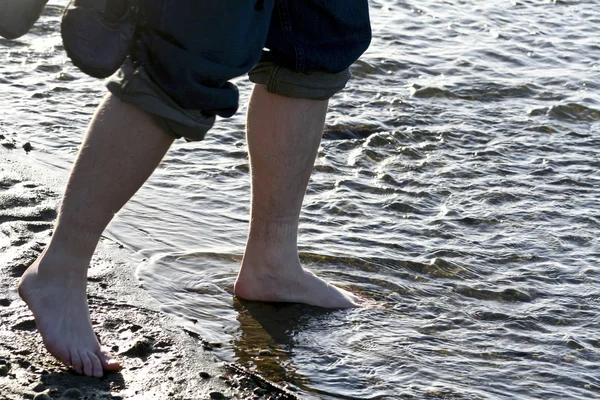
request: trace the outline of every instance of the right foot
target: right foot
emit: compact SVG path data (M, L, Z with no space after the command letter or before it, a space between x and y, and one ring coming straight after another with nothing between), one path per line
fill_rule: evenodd
M234 291L237 296L250 301L273 302L300 303L326 308L354 308L360 306L361 299L353 294L341 288L335 286L318 277L311 272L303 269L298 262L297 268L282 270L278 268L273 268L269 270L262 268L253 268L248 265L243 265L235 284Z
M38 330L48 351L67 366L72 366L78 373L101 378L104 370L113 371L120 369L120 364L101 350L100 344L92 328L86 295L86 287L87 279L84 271L62 271L58 268L50 270L46 264L41 267L44 257L44 252L37 261L28 268L22 277L18 288L20 296L28 305L34 316Z

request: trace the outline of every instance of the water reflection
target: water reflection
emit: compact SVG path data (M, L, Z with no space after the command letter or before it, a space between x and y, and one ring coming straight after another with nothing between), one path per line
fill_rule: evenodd
M234 297L233 306L237 313L237 319L239 323L239 330L232 345L236 361L243 365L259 371L266 378L283 385L306 389L309 382L309 377L298 374L293 355L295 346L301 345L298 341L298 334L309 326L309 318L320 315L327 315L329 311L312 307L287 304L270 304L250 302Z

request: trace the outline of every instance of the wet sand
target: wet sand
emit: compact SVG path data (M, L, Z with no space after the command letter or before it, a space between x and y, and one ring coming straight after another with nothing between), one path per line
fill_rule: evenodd
M88 281L88 295L94 328L103 346L111 350L122 364L122 370L99 379L84 377L61 365L44 349L41 338L37 333L34 319L23 301L17 295L16 286L21 275L43 249L51 235L57 207L65 177L56 175L28 153L33 150L14 135L0 131L0 246L0 399L224 399L295 399L294 395L253 373L219 361L210 351L219 344L208 343L176 326L172 319L160 311L159 304L142 289L134 274L136 265L128 251L119 244L104 237L90 266Z

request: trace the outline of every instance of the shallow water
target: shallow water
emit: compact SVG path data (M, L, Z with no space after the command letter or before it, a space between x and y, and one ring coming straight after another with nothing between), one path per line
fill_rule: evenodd
M177 143L155 175L111 225L108 233L139 253L141 282L172 314L180 316L183 326L224 347L215 349L220 356L253 369L309 398L340 399L444 398L471 399L600 398L600 269L600 219L598 213L600 194L600 46L598 40L600 17L596 1L420 1L372 0L375 38L369 51L353 68L355 79L332 103L325 136L302 213L300 244L302 262L321 276L374 300L377 308L327 312L309 307L241 303L232 296L232 287L243 250L248 219L249 188L243 110L232 119L220 121L204 143ZM37 155L58 170L67 170L95 106L104 94L102 83L83 76L69 63L61 47L58 31L60 7L51 5L34 31L18 42L0 41L0 131L31 141ZM243 104L251 85L240 77Z

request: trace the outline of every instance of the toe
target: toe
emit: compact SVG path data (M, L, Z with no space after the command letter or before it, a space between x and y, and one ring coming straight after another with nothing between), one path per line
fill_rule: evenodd
M69 349L70 355L71 365L76 372L80 374L84 373L83 372L83 368L82 361L78 352L74 349Z
M104 352L100 351L101 352L97 353L103 369L107 371L115 371L119 369L120 368L120 364L117 360L113 358L108 354Z
M82 361L83 371L83 373L87 376L93 376L93 364L92 360L91 360L88 352L84 351L80 353L80 357Z
M93 369L92 376L97 377L99 378L103 376L103 368L99 358L98 357L95 353L89 353L89 357L92 362L93 366Z

